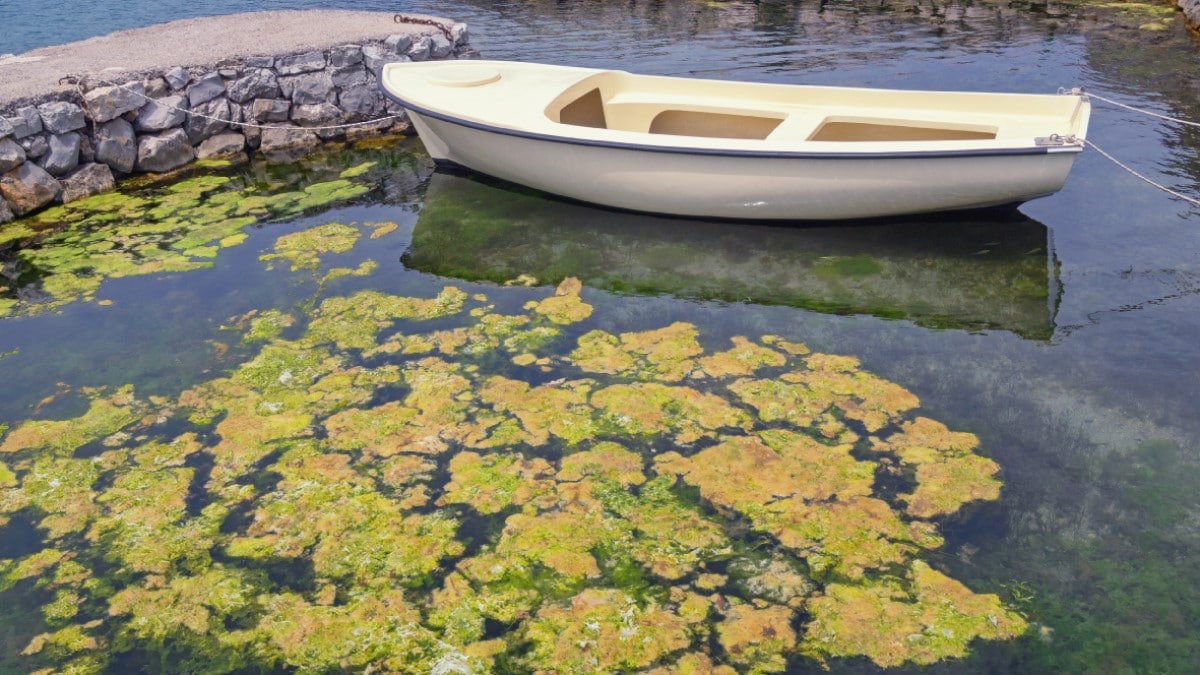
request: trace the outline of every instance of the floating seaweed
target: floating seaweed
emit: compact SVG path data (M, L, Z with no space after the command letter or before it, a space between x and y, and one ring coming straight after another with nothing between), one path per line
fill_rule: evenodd
M380 166L383 152L352 151L362 162L344 170L323 166L337 160L337 154L319 154L305 160L309 183L298 186L278 172L268 175L259 164L248 168L209 163L199 167L211 173L187 176L169 185L134 186L53 207L31 217L0 226L0 263L8 262L10 282L0 286L0 317L30 315L59 309L75 302L97 301L104 280L210 268L219 250L243 244L248 236L246 229L254 224L293 217L320 208L352 202L372 191L389 169ZM374 237L395 228L394 223L375 226ZM285 241L282 247L298 252L303 246ZM303 267L308 260L288 259L293 266ZM272 255L284 258L294 254L283 251Z
M256 354L172 400L140 398L132 387L86 391L87 409L73 418L29 420L0 431L0 528L19 520L36 526L38 546L0 563L0 593L30 592L45 625L23 648L30 665L88 673L145 662L184 668L378 669L408 672L483 672L502 665L509 670L779 672L802 659L866 658L885 666L963 657L974 639L1008 640L1024 631L1025 622L994 595L978 594L927 565L921 555L942 545L937 523L970 502L998 497L996 463L978 454L978 439L917 415L918 399L903 388L863 371L854 358L819 354L777 336L734 338L729 348L706 354L695 326L680 322L653 330L612 335L600 329L581 284L570 278L552 290L505 290L530 297L523 314L501 314L486 295L449 286L433 297L399 297L370 289L311 303L297 314L265 309L231 322ZM286 262L292 273L320 276L326 257L349 249L365 231L361 225L326 224L282 237L264 262ZM882 490L875 479L884 462L897 466L908 491ZM178 188L180 198L217 183Z

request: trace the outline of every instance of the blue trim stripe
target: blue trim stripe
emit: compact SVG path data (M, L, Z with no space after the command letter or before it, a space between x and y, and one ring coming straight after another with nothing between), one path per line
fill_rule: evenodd
M776 159L836 159L871 160L894 159L1005 156L1017 156L1081 152L1083 147L1068 146L982 149L962 150L938 150L886 152L816 152L711 148L701 147L680 147L587 139L538 133L499 127L464 119L428 109L405 100L388 90L380 78L380 87L386 96L409 111L455 125L496 134L526 139L571 145L675 154Z

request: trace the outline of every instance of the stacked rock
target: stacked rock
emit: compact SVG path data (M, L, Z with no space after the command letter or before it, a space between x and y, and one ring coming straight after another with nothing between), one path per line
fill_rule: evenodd
M83 81L76 92L56 92L33 104L0 111L0 224L55 202L67 202L114 188L116 178L133 173L171 171L197 159L242 155L250 150L274 151L312 148L324 141L352 138L408 127L402 110L384 97L377 84L378 72L386 62L470 57L465 24L455 24L447 34L393 35L383 40L274 56L249 56L202 68L177 66L164 71L117 76L111 81ZM348 128L338 125L376 120Z

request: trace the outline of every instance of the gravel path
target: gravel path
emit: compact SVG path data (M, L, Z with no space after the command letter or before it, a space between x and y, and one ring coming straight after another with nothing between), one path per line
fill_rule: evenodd
M269 56L354 43L359 40L381 39L394 34L431 34L438 29L427 25L396 23L391 12L306 10L260 12L189 19L118 32L69 44L36 49L19 55L0 57L0 108L55 91L70 91L72 86L58 82L65 76L89 74L109 78L119 78L122 72L137 73L174 67L212 66L224 59L257 55ZM449 28L450 20L436 19ZM433 19L410 14L415 18Z

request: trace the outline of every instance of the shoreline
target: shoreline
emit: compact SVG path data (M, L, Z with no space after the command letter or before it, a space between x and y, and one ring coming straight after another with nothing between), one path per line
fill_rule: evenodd
M0 58L0 224L33 213L54 203L63 203L113 189L118 180L129 175L172 171L200 159L243 156L249 151L302 152L324 143L408 129L404 111L384 98L377 85L378 69L388 61L470 58L467 25L424 15L322 10L287 10L184 19Z

